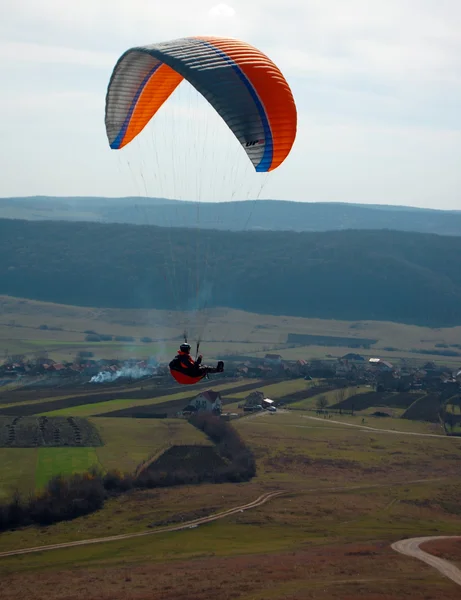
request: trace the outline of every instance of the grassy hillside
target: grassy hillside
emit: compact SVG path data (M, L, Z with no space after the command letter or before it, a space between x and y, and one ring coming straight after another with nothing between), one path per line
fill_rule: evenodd
M92 352L95 358L125 358L154 356L160 360L168 360L177 349L178 341L184 329L185 314L167 311L132 309L99 309L41 302L19 298L0 296L0 352L2 356L21 354L31 355L46 353L55 360L72 360L78 352L84 350ZM458 367L460 359L461 327L433 329L389 322L328 320L270 316L227 309L221 309L211 312L204 334L202 350L207 361L211 361L219 356L240 355L264 356L266 352L275 351L290 360L344 356L349 350L347 346L322 346L320 342L295 346L285 343L290 333L324 336L333 339L348 338L351 345L359 338L370 338L378 341L367 349L360 348L359 353L366 357L379 355L393 361L402 358L423 363L429 360ZM114 337L113 342L86 342L86 330L94 330ZM69 396L64 382L55 381L58 396ZM132 342L115 341L115 335L135 338ZM153 339L153 343L143 343L139 340L144 335ZM8 390L7 381L1 381L3 393Z
M76 591L90 600L101 598L154 597L163 600L191 597L201 600L237 597L244 599L314 598L319 600L372 599L389 600L396 598L453 600L460 595L456 585L427 566L393 552L390 546L395 540L420 535L453 535L461 526L459 503L461 440L361 430L332 423L305 419L301 413L282 412L240 419L232 424L257 456L257 476L247 483L191 486L138 491L109 500L103 509L85 517L43 528L31 527L2 534L2 551L146 531L152 535L0 559L0 569L5 599L71 597ZM176 524L243 505L272 490L285 491L283 495L257 508L232 514L208 524L175 532L159 531L165 524Z
M85 223L16 221L0 219L0 293L66 304L101 307L128 308L187 309L220 306L267 314L347 320L385 320L439 327L461 324L461 273L457 267L457 259L461 251L461 238L389 231L351 231L320 233L194 231L194 230Z
M214 228L237 231L245 229L254 229L304 231L322 231L352 229L385 229L454 235L461 235L461 212L424 209L385 205L366 205L345 203L296 202L276 200L247 201L207 203L199 216L200 228ZM185 224L195 224L197 220L196 203L160 198L129 197L121 198L81 197L43 197L0 198L0 218L38 220L51 219L55 220L107 222L137 224L165 225L170 223Z

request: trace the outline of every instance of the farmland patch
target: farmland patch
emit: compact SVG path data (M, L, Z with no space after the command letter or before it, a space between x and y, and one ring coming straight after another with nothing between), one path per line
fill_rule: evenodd
M64 446L91 447L101 446L103 443L95 426L90 423L85 419L73 417L40 417L0 416L0 447L11 448L58 447Z

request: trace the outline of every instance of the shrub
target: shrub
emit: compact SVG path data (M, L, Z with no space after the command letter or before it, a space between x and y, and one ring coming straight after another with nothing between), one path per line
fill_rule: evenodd
M110 496L115 496L134 488L150 488L197 484L205 481L217 483L247 481L256 475L256 465L254 455L231 425L216 416L200 413L190 418L191 423L206 434L215 444L214 449L207 446L176 446L169 449L137 476L116 470L103 473L98 468L92 468L87 472L66 477L56 476L50 480L44 490L31 495L27 501L23 500L17 491L10 501L0 505L0 531L33 524L46 525L87 515L103 507L105 500ZM185 467L184 455L190 459Z

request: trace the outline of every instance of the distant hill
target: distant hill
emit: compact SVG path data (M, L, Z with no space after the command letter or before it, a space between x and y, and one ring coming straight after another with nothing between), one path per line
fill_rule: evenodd
M189 309L197 299L211 306L223 306L260 313L347 320L381 320L438 327L461 324L461 271L458 266L461 253L461 237L387 231L356 231L303 233L283 232L227 232L110 224L26 221L2 219L0 223L0 294L81 306L128 308Z
M249 230L292 231L332 231L350 229L386 229L446 235L461 235L461 211L447 211L398 206L339 203L297 202L275 200L254 200L234 202L201 203L199 213L196 203L160 198L129 197L123 198L78 197L38 197L0 198L0 218L36 220L57 220L156 225L161 226L187 226L236 231Z

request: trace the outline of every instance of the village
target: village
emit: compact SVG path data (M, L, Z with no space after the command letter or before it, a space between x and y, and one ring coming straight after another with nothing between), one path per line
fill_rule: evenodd
M404 392L414 390L446 391L447 387L458 389L461 381L461 369L454 369L430 361L420 365L401 359L399 365L395 365L388 361L380 358L365 358L359 354L349 353L340 358L319 360L284 360L281 355L268 353L263 358L253 357L218 357L225 360L225 370L218 378L275 380L280 381L301 378L310 379L321 379L334 384L338 387L356 385L369 385L376 391L395 391ZM48 386L90 385L101 386L125 384L135 380L156 380L166 384L169 380L168 364L159 362L153 357L127 360L105 359L96 360L88 356L89 352L79 352L73 362L56 362L45 354L29 358L19 355L7 358L0 367L0 387L14 382L20 386L30 384Z

